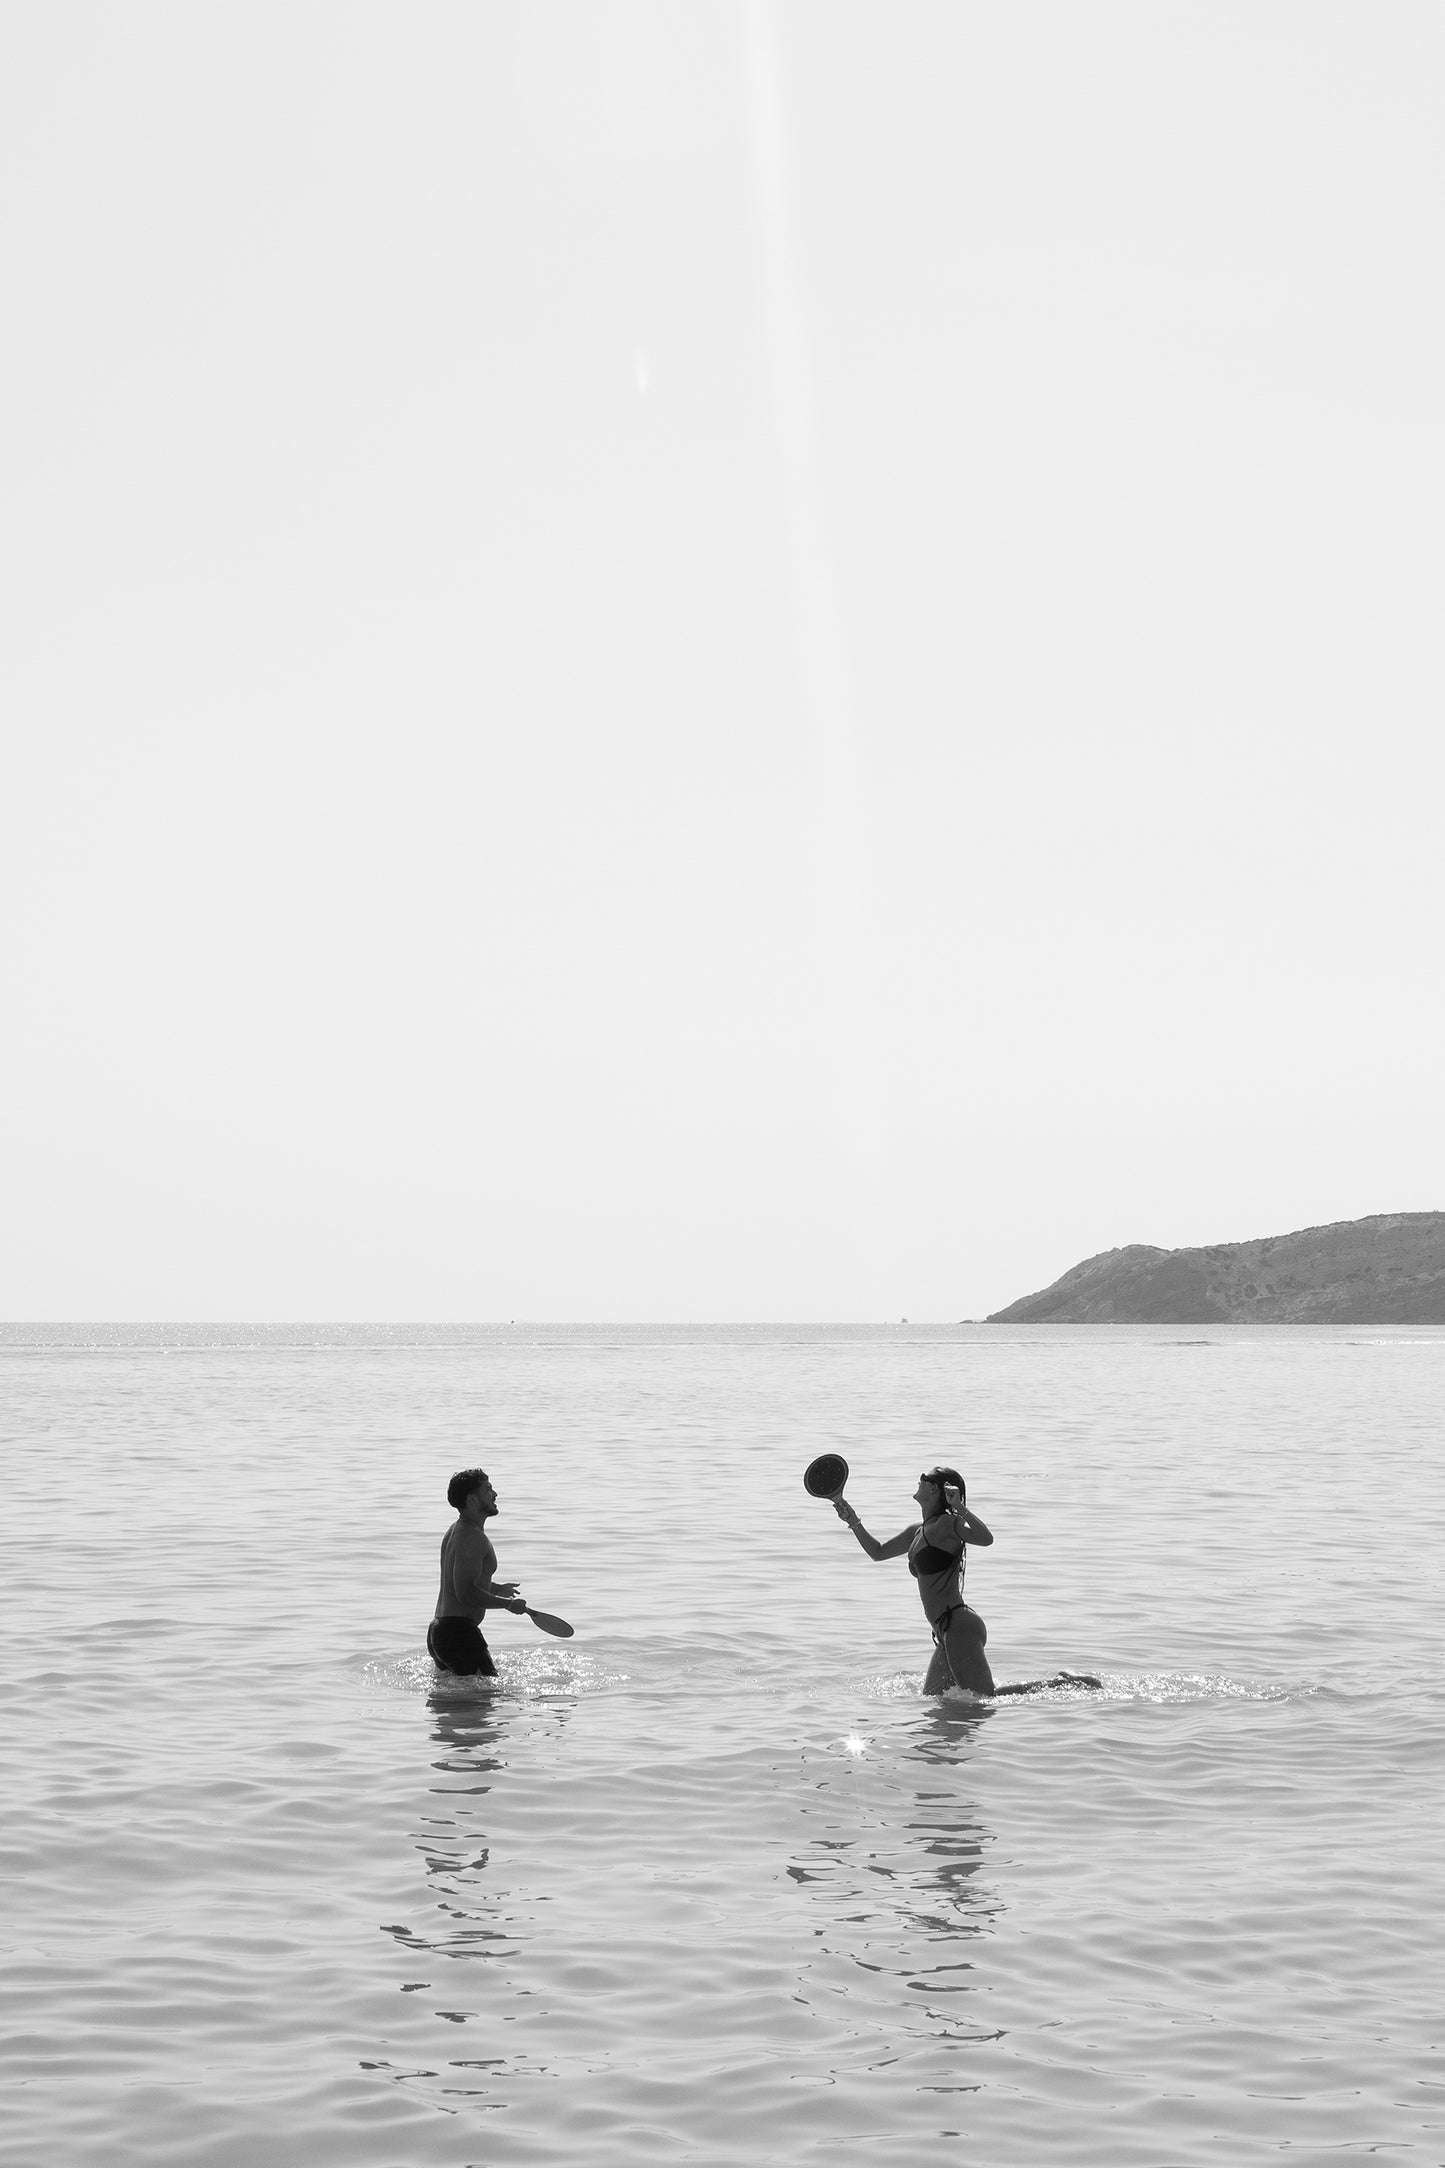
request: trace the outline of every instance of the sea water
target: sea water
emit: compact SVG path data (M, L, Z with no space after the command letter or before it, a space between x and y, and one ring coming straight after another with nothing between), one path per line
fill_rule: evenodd
M525 1328L5 1328L0 1343L4 1469L0 2160L45 2168L704 2163L1173 2164L1445 2160L1441 1407L1445 1332L1414 1330ZM997 1543L969 1556L967 1585L1001 1682L1074 1668L1104 1682L996 1704L920 1694L930 1641L903 1561L874 1565L799 1478L820 1450L849 1458L849 1496L876 1535L905 1526L920 1469L953 1461ZM578 1630L562 1642L509 1615L492 1620L496 1684L441 1679L424 1652L451 1471L481 1462L497 1484L500 1571Z

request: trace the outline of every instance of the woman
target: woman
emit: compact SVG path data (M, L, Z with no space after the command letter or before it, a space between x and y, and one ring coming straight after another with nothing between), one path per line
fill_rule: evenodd
M855 1511L840 1494L832 1503L871 1560L879 1561L906 1554L937 1644L924 1683L924 1692L941 1692L951 1683L985 1696L997 1691L985 1652L987 1634L984 1620L963 1601L964 1544L988 1547L995 1540L986 1525L966 1508L964 1478L952 1467L937 1467L921 1475L914 1495L922 1519L882 1543L864 1528Z

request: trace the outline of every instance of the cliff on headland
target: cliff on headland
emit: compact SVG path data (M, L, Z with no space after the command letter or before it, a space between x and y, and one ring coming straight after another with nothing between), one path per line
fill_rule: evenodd
M1445 1212L1380 1214L1260 1240L1169 1250L1138 1243L1102 1253L1079 1263L1049 1287L991 1315L987 1323L1165 1323L1288 1322L1358 1324L1445 1324Z

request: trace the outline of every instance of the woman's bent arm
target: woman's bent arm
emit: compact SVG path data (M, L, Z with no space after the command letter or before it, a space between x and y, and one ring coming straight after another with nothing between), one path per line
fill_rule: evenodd
M893 1537L881 1542L866 1530L853 1508L840 1498L833 1501L835 1512L848 1524L860 1545L869 1557L876 1562L906 1553L918 1531L916 1523Z
M964 1540L979 1547L989 1547L994 1541L993 1534L982 1520L969 1509L963 1508L960 1513L963 1529Z

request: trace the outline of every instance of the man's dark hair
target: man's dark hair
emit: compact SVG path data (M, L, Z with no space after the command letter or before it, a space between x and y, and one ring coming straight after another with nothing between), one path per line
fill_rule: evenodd
M448 1503L459 1512L463 1509L467 1497L478 1490L488 1482L485 1471L479 1468L460 1471L453 1475L448 1486L447 1495Z

